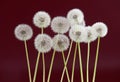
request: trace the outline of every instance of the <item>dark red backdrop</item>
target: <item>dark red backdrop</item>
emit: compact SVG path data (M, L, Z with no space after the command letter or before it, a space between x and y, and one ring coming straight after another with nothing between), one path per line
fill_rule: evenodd
M28 43L30 60L32 72L33 77L33 73L36 59L37 55L37 51L34 48L33 41L34 43L34 38L39 32L39 29L34 26L32 22L33 15L38 11L41 10L47 11L51 16L52 18L56 16L66 16L67 13L70 9L75 8L79 8L84 12L86 24L91 25L97 21L101 21L105 22L108 26L109 32L107 36L101 40L101 45L99 57L98 67L97 71L96 82L119 82L120 80L120 53L119 49L120 43L119 45L120 40L119 36L120 30L120 22L119 24L120 18L120 1L118 0L0 0L0 29L1 27L0 34L0 82L28 82L27 66L25 56L24 47L23 43L14 38L14 30L15 26L21 23L26 23L32 26L32 27L34 31L34 36ZM57 53L54 64L51 80L53 82L58 82L60 79L61 74L63 67L62 57ZM95 41L92 45L91 57L90 62L90 79L92 78L93 66L95 54L95 49L97 41ZM82 55L83 59L84 75L85 75L86 52L86 44L82 44ZM45 55L46 63L46 79L47 77L48 69L50 63L52 50L50 53ZM40 61L38 73L37 80L36 82L41 82L42 80L42 63L40 59ZM80 80L78 63L78 59L77 57L75 72L75 82L79 81ZM71 55L68 67L70 73L71 75L71 69L72 59L73 55ZM48 28L44 31L52 36L53 36L54 33L52 32L50 28ZM66 82L66 75L65 78L64 82Z

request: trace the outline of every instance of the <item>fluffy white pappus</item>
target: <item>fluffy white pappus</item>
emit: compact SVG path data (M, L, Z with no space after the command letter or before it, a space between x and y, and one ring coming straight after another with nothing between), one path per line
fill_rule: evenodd
M62 34L58 34L54 36L53 39L53 49L59 52L67 50L69 46L69 40L67 36Z
M52 40L50 36L46 34L41 34L37 35L34 41L35 48L39 51L38 52L46 53L50 51L52 47Z
M77 25L86 26L86 23L84 19L80 24Z
M91 26L96 30L96 31L99 37L105 37L107 35L108 31L107 25L102 22L96 22L96 23Z
M15 37L19 40L23 41L31 39L33 35L33 31L31 27L32 26L30 26L26 24L20 24L17 26L16 27L14 31Z
M94 41L97 39L97 33L95 29L90 26L86 26L88 27L85 27L86 34L85 38L86 38L84 42L86 43Z
M67 18L60 16L56 16L58 17L54 17L51 23L51 29L56 33L65 33L69 30L70 26L70 24L68 20L67 19Z
M70 10L67 15L67 19L68 19L71 25L72 26L76 24L80 25L78 24L80 24L84 21L84 17L83 12L79 9L75 8L75 9Z
M39 11L34 15L33 20L34 25L38 27L39 28L46 28L50 25L51 19L50 15L46 12L44 11Z
M83 42L85 38L86 34L84 26L80 25L75 25L73 26L72 26L69 32L69 35L70 39L76 42Z

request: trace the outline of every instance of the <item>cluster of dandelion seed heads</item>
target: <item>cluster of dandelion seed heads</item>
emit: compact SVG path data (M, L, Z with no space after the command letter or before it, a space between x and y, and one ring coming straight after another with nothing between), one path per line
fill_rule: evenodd
M38 12L34 15L33 20L34 25L38 27L39 28L47 28L50 24L51 18L49 14L46 12L44 11L40 11Z
M20 25L16 26L14 33L15 33L15 37L19 40L23 41L31 39L31 38L33 34L32 28L28 25L26 24L18 24Z
M97 22L95 23L91 26L86 26L83 13L80 9L75 8L75 9L70 10L67 14L67 18L62 16L57 16L53 18L52 22L51 22L51 18L49 14L48 13L44 11L40 11L35 14L33 18L33 24L39 28L46 28L51 24L51 29L54 31L52 32L59 33L53 37L53 40L49 35L45 34L40 34L37 36L36 37L34 41L35 48L39 51L37 52L41 52L45 53L50 51L51 49L52 48L57 51L59 52L67 50L69 46L69 40L67 36L63 34L69 31L69 36L72 41L77 42L82 42L86 43L94 41L99 37L105 37L107 35L108 31L107 25L102 22ZM23 41L31 39L31 38L33 34L32 28L29 25L25 24L18 24L20 25L16 26L14 33L15 33L15 37L19 40Z
M64 17L60 16L56 16L58 17L54 17L51 23L51 29L56 33L65 33L69 30L70 24L68 20Z
M72 40L76 42L83 42L85 39L86 35L84 26L79 25L76 25L72 26L72 27L69 32L69 36L71 39Z
M50 36L46 34L41 34L37 35L37 36L34 41L35 48L39 51L37 52L41 52L45 53L50 51L52 47L52 40Z
M70 39L76 42L85 42L86 43L94 41L99 37L103 37L107 34L107 30L108 30L106 25L104 23L98 22L94 24L92 25L94 26L88 26L76 25L72 26L69 32L69 35Z
M97 22L91 26L96 30L97 34L99 37L103 37L107 35L108 29L107 30L107 25L102 22Z
M67 50L69 46L69 40L67 36L62 34L58 34L54 36L53 39L53 49L59 52Z
M79 9L75 8L77 9L73 9L69 11L67 15L67 19L68 19L71 25L72 26L76 24L81 25L79 24L84 24L82 22L84 21L84 17L83 12Z

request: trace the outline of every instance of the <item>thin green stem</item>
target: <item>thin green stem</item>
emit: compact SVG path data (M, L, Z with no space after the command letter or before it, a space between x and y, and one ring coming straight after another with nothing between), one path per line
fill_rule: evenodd
M47 82L50 82L50 78L52 70L54 59L56 51L54 49L52 56L52 58L49 71L48 76Z
M38 54L36 64L34 74L33 78L33 82L37 81L36 80L36 78L38 67L40 56L40 52L38 52Z
M62 50L62 54L64 65L64 66L66 70L66 74L67 76L68 82L70 82L70 80L68 70L65 63L65 59L64 52ZM62 81L61 80L61 82L62 82Z
M90 51L90 42L88 42L88 46L87 55L87 63L86 70L86 74L87 82L89 82L89 63Z
M82 62L81 51L80 47L80 43L78 43L78 46L79 58L80 69L81 81L82 82L84 82L83 73Z
M43 82L45 82L45 62L44 53L42 53L42 57L43 65Z
M95 82L96 72L98 59L99 48L100 44L100 37L98 37L97 47L96 52L95 64L93 65L95 65L94 68L93 77L92 82Z
M72 40L70 46L69 50L65 64L67 67L67 65L70 55L72 47L73 42ZM64 73L65 75L65 69L66 71L65 67L64 67L61 78L61 82L63 81Z
M31 74L30 63L28 54L28 50L26 40L24 42L26 55L27 64L29 77L29 81L32 82Z
M75 48L74 52L74 56L72 68L72 73L71 78L71 82L74 82L73 78L74 80L74 74L75 64L76 58L77 46L77 42Z

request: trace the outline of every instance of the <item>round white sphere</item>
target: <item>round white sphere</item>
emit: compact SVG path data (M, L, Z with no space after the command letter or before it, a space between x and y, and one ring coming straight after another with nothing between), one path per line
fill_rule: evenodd
M59 52L67 50L69 46L69 40L67 36L62 34L58 34L54 36L53 39L53 49Z
M91 26L96 30L96 31L99 37L105 37L107 35L108 31L107 25L102 22L96 22L96 23Z
M46 34L41 34L37 35L37 36L34 41L35 48L39 51L37 52L40 52L45 53L50 51L52 47L52 40L50 36Z
M68 20L67 19L67 18L60 16L56 16L58 17L54 17L51 23L51 29L56 33L65 33L69 30L70 26L70 24Z
M15 31L14 29L15 36L17 39L23 41L31 39L33 34L33 30L32 29L29 25L25 24L18 24L20 25L16 26Z
M75 25L73 26L72 26L69 32L69 35L70 39L76 42L83 42L85 38L86 34L84 26L79 25Z
M86 26L88 27L85 27L86 35L85 39L86 38L84 42L86 43L94 41L97 39L97 33L95 29L90 26Z
M39 28L46 28L50 25L51 19L50 15L46 12L44 11L39 11L34 15L33 20L34 25L38 27Z
M82 11L79 9L75 8L75 9L70 10L67 15L67 19L68 19L71 25L72 26L77 24L77 25L81 24L84 20L84 16Z

